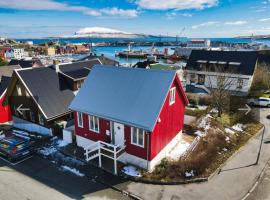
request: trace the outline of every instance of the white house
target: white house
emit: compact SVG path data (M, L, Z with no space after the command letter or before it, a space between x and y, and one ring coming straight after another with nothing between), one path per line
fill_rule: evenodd
M239 96L244 96L248 94L252 84L254 72L257 65L258 55L256 51L217 51L197 50L193 50L187 63L186 70L186 78L187 82L186 91L193 93L210 93L210 90L218 88L219 84L226 82L227 84L226 89Z
M19 59L23 59L25 57L25 53L24 49L20 48L14 48L14 58Z

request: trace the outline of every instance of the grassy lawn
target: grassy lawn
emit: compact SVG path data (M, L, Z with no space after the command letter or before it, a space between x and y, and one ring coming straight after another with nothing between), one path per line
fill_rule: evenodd
M262 124L254 120L250 117L244 116L238 113L230 114L224 114L219 118L214 116L211 119L211 128L207 129L207 134L200 139L195 148L191 151L183 159L183 157L176 161L165 159L157 166L154 171L150 173L146 172L143 175L141 179L161 181L164 182L181 181L186 180L191 178L186 178L186 172L193 172L194 176L192 178L200 178L207 177L213 173L217 169L230 157L240 148L246 144L250 138L256 134L263 126ZM245 124L245 128L243 132L237 131L233 133L226 133L225 128L231 126L236 123L241 123ZM199 129L195 123L193 129Z
M195 110L187 108L185 110L185 115L188 115L196 117L200 117L206 114L207 112L207 110L193 109Z

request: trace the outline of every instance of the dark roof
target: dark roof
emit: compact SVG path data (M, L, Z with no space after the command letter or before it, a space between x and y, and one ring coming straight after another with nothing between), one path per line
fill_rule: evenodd
M152 64L157 63L153 61L144 61L142 62L138 62L132 67L135 68L144 68L144 69L148 67Z
M94 66L90 74L75 98L70 105L70 109L118 122L128 125L138 127L152 132L167 95L170 87L176 75L176 71L149 70L136 68L129 68L109 66Z
M0 97L2 95L5 90L6 90L11 79L11 77L2 76L0 79Z
M20 60L16 59L12 59L9 63L8 65L20 65L22 69L23 68L29 68L34 66L35 67L41 67L43 66L42 62L38 59L34 58L36 59L27 60L23 59Z
M59 65L59 70L64 74L72 78L72 79L76 79L83 78L87 77L91 69L94 65L101 64L101 62L97 59L92 59L94 60L79 61L67 64Z
M80 59L79 61L90 60L95 59L99 59L101 62L101 64L106 65L119 65L119 62L115 60L105 56L104 55L98 56L95 54L91 54L85 57Z
M63 114L68 112L68 106L74 97L73 92L69 89L68 85L63 77L58 75L53 68L46 67L40 68L35 68L24 70L17 70L17 72L30 91L33 96L36 100L45 114L47 119L49 119L58 115Z
M244 75L253 75L256 64L258 57L258 53L255 51L217 51L197 50L192 50L192 52L187 63L186 69L189 70L198 70L197 66L198 61L204 61L207 63L211 62L209 61L215 61L224 62L227 66L229 62L240 63L240 65L236 65L237 69L237 72Z

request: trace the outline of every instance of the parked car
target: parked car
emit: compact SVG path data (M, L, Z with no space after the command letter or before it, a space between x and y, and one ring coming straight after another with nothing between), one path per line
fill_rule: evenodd
M265 92L259 97L267 98L270 98L270 90L269 90Z
M0 154L1 156L5 156L8 160L13 161L20 159L32 154L34 151L33 143L35 143L29 139L25 137L20 137L16 135L10 134L10 135L3 137L5 138L0 139Z
M248 104L252 106L253 106L269 107L270 109L270 98L260 97L261 98L253 99L248 100Z

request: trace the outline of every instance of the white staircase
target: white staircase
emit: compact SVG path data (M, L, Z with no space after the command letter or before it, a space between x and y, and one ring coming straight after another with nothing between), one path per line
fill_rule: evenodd
M114 171L116 175L117 173L117 160L124 154L126 145L122 146L118 145L118 146L101 141L98 141L93 144L85 148L85 154L87 163L88 162L98 157L99 159L99 167L102 167L101 156L105 156L106 157L114 160Z

